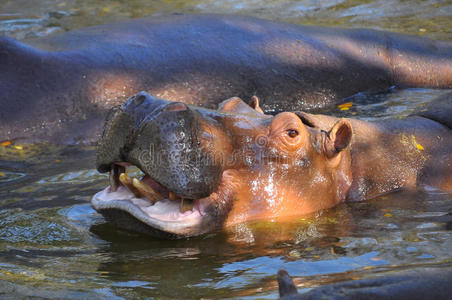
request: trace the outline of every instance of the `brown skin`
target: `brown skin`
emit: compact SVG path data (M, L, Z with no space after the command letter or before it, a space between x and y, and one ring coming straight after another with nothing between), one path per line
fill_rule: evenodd
M157 99L145 93L126 102L121 112L109 120L98 150L98 171L109 171L111 164L127 162L136 165L159 185L183 198L192 199L206 208L200 227L179 231L172 231L163 225L160 230L182 235L194 235L210 231L219 226L226 226L256 220L282 219L332 207L344 201L361 201L400 189L409 189L418 186L428 186L444 190L452 190L452 130L438 121L447 122L450 117L436 121L419 116L370 122L297 112L284 112L275 116L265 115L259 112L258 98L252 98L251 107L238 98L232 98L222 103L218 112ZM149 146L153 153L170 153L162 161L148 155ZM94 203L95 208L104 214L106 207L101 207ZM127 129L135 126L134 130Z
M230 132L227 136L242 137L240 141L234 141L234 147L235 153L246 153L248 149L257 149L250 153L256 160L252 167L246 165L247 157L235 157L237 163L224 167L236 171L235 175L237 182L246 183L235 188L236 200L225 221L226 226L256 219L272 219L310 213L322 209L329 208L344 200L352 174L346 168L350 158L348 153L335 154L334 142L328 141L322 132L304 126L299 117L293 113L285 112L264 121L262 125L253 127L249 132L244 133L241 128L233 124L223 124ZM347 130L351 134L348 122L340 122L331 131L334 136L340 129L342 136ZM246 105L240 99L228 100L238 104L234 107L223 108L223 111L238 112L237 106ZM250 145L249 138L256 143ZM338 144L339 148L343 146Z
M283 164L261 164L257 172L255 164L252 169L242 166L233 166L234 169L241 170L239 182L259 182L261 189L258 193L249 191L249 184L244 186L237 197L244 200L234 204L226 220L226 225L257 219L272 219L303 214L330 207L344 201L359 201L373 198L382 194L405 188L414 188L419 185L426 185L443 190L452 190L452 130L433 120L415 116L402 120L397 119L374 122L367 122L351 119L339 119L333 117L300 113L282 113L273 118L270 124L251 133L253 140L258 140L262 135L269 139L264 151L271 153L275 148L279 159L287 159L280 154L286 153L289 162L289 168ZM268 178L272 178L276 187L271 196L265 190L269 183ZM295 166L301 160L310 161L309 168ZM328 125L316 126L316 119L328 119ZM296 130L299 135L293 138L288 135L292 130ZM299 119L310 120L309 127ZM268 198L272 198L276 201L272 204ZM231 109L229 111L244 111ZM235 129L235 124L229 126ZM244 134L236 132L237 136Z
M372 30L319 28L278 23L248 17L215 15L172 15L139 19L120 23L103 25L30 41L25 44L4 37L0 38L0 140L15 139L61 143L95 142L98 138L102 122L108 110L139 91L147 91L157 96L176 101L213 108L224 99L236 95L248 100L253 95L260 97L263 110L275 110L311 109L325 106L362 91L382 91L392 86L452 88L452 47L450 43L434 41L422 38Z
M355 201L373 198L379 195L401 188L410 188L420 185L426 185L444 190L452 190L452 142L451 138L452 118L452 93L448 93L432 102L417 113L405 119L393 119L370 122L348 119L353 129L353 137L349 147L352 159L351 169L354 177L353 183L348 193L347 199ZM305 123L318 128L329 128L340 119L329 116L314 115L301 112L297 113Z

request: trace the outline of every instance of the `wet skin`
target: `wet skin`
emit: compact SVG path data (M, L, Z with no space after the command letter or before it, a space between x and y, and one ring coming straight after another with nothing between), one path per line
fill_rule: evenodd
M279 270L277 276L279 290L280 300L297 300L320 299L361 299L365 298L376 299L449 299L451 290L450 279L452 275L452 269L446 266L445 267L408 269L377 277L340 282L315 288L305 293L298 294L296 286L286 270Z
M30 141L48 141L56 143L91 143L97 140L107 111L138 91L146 91L169 100L213 108L224 99L234 96L249 99L253 94L258 96L264 109L292 110L322 107L361 91L381 91L391 86L452 88L452 43L439 42L417 37L371 30L319 28L278 23L248 17L213 15L172 15L161 17L153 17L94 27L21 43L5 37L0 38L0 141L8 139L22 139Z
M410 189L422 186L452 191L452 166L451 93L438 99L420 113L403 119L388 119L372 122L310 114L301 111L280 113L274 116L263 114L256 96L247 104L239 98L232 98L221 103L217 111L155 98L145 93L140 93L112 112L106 123L97 154L97 167L100 172L111 172L111 186L93 196L92 205L108 219L124 227L156 235L168 235L175 237L199 235L221 227L256 220L283 219L332 207L344 201L361 201L400 189ZM136 165L146 174L141 180L135 179L136 184L118 183L118 175L129 165ZM147 196L150 190L159 193L159 197Z

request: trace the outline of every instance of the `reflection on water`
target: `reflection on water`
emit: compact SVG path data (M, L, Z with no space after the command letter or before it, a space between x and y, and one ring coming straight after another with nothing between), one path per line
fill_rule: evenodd
M450 92L450 90L409 89L401 90L394 88L385 93L372 94L364 93L360 93L343 100L348 104L338 106L332 113L331 108L325 109L324 113L329 114L333 114L338 117L357 118L368 121L374 121L380 119L395 117L405 117L420 111L426 105L431 102L435 98Z
M24 176L25 176L25 174L21 172L11 172L3 171L5 172L0 172L0 181L1 183L5 183L11 181L13 181Z
M379 273L419 266L433 266L452 262L452 215L452 194L421 190L413 192L396 193L365 202L344 204L332 209L282 223L260 222L240 225L201 237L175 241L159 240L113 227L92 209L88 202L91 196L107 184L107 177L94 171L94 152L91 148L13 145L0 146L0 296L59 298L191 298L209 297L214 298L275 298L277 294L275 276L278 269L286 268L301 288L309 288L334 282L360 278ZM205 12L240 13L297 23L354 27L371 27L424 35L452 41L452 5L446 1L329 1L200 1L116 1L46 0L42 1L4 0L0 8L0 33L21 39L36 37L96 24L158 13L183 12ZM444 92L424 89L394 90L375 95L359 94L345 100L352 104L326 109L324 113L370 120L394 116L406 116Z

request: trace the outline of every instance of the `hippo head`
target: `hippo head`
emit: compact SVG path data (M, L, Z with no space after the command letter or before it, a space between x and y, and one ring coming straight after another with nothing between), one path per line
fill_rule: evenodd
M97 153L97 169L101 172L110 172L110 186L95 195L92 200L93 207L107 218L123 227L159 236L174 237L193 236L209 232L219 227L258 219L275 219L304 214L330 207L344 200L346 192L351 183L349 145L352 133L350 122L340 119L326 131L316 127L309 120L309 115L301 112L284 112L273 116L263 114L255 96L249 105L238 98L232 98L221 103L217 111L154 98L143 92L129 99L122 107L114 109L107 119ZM124 169L130 165L138 167L144 174L143 178L129 178Z

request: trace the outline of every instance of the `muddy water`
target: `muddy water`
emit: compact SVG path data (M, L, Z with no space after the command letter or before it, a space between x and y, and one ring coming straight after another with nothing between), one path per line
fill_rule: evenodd
M49 298L222 298L275 298L277 294L275 276L278 268L285 268L296 278L299 288L304 290L328 283L365 277L418 266L452 265L452 194L421 190L407 193L396 193L365 202L345 204L323 212L296 219L283 224L268 222L245 224L201 237L177 241L158 240L116 228L107 223L88 204L90 197L107 183L107 178L93 170L94 150L90 148L16 145L0 145L0 296L14 298L30 295ZM0 33L23 40L96 24L154 14L178 12L211 12L244 14L302 24L329 25L349 27L369 27L422 35L452 41L452 5L446 1L236 1L117 1L45 0L41 1L3 0L0 5ZM376 95L360 94L346 100L353 103L352 108L343 111L336 107L326 109L325 113L369 119L406 115L445 92L425 89L395 90Z

